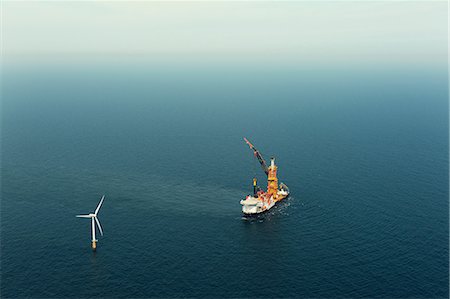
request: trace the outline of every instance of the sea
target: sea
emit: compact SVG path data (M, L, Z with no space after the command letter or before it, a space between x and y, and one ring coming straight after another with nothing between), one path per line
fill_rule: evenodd
M449 131L448 74L446 68L385 65L369 67L347 66L290 66L286 67L213 64L170 65L146 63L69 63L5 65L2 70L1 137L1 298L8 298L401 298L449 298ZM261 186L266 188L266 178L243 137L249 138L267 160L275 156L279 180L289 187L291 195L267 213L251 219L243 217L239 201L252 192L252 180L255 175ZM98 216L105 235L98 235L97 252L90 248L90 221L74 216L93 212L103 194L105 199Z

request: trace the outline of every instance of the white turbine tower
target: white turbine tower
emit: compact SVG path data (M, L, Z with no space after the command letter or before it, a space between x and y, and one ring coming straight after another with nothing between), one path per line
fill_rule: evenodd
M97 224L99 230L101 235L103 236L103 233L102 228L99 221L97 217L98 212L102 204L105 197L104 195L103 195L94 213L91 213L87 215L76 215L76 217L85 218L91 218L92 240L92 248L95 252L96 248L96 244L98 240L96 240L96 231L95 224Z

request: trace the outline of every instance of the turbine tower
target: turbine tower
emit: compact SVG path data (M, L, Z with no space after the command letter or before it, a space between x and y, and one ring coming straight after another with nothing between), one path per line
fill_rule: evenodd
M97 224L100 233L103 237L103 231L99 221L97 217L97 215L105 197L104 195L103 195L94 213L91 213L87 215L76 215L76 217L83 218L91 218L91 222L92 240L92 248L95 252L96 248L96 244L98 240L96 240L96 231L95 224Z

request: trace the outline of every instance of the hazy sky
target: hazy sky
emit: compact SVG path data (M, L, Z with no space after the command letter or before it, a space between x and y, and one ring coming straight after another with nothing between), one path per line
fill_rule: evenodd
M49 1L21 2L3 1L2 10L3 58L22 56L27 57L40 57L56 55L98 55L103 56L126 55L145 57L149 59L205 59L221 61L255 61L300 63L309 62L342 63L360 63L365 61L391 63L441 64L447 61L447 1L367 1L361 2L345 1L323 2L268 1L264 2L147 2L138 1L128 2L105 1L63 2Z

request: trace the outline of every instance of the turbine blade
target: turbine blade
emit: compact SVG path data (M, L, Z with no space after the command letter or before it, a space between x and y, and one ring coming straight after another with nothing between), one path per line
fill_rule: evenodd
M91 216L89 215L76 215L76 217L83 218L91 218Z
M103 195L100 202L99 203L94 213L96 216L102 204L105 197L104 195Z
M103 236L103 231L99 221L97 217L94 217L95 220L99 229L101 235Z

